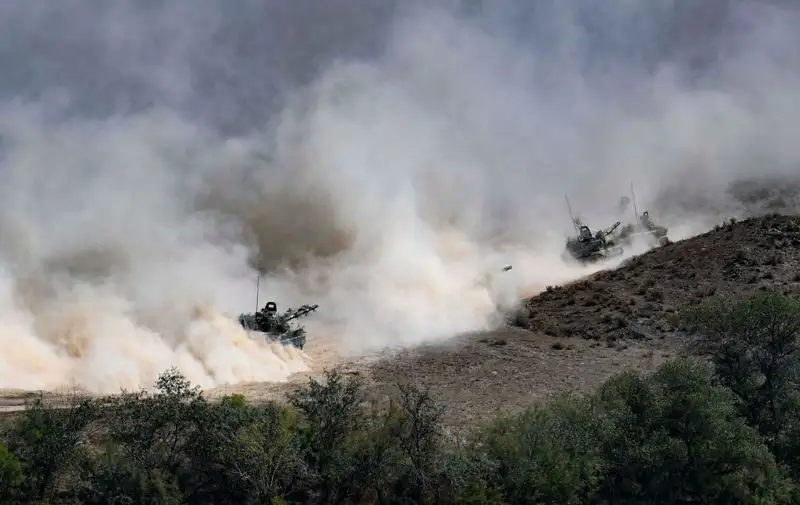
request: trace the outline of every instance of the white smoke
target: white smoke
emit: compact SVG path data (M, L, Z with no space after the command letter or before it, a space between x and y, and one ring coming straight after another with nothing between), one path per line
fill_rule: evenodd
M792 133L798 127L798 64L778 59L797 36L763 38L769 30L792 33L770 17L742 36L747 49L714 64L715 80L690 86L664 65L651 75L639 68L604 77L587 77L578 63L580 25L563 11L551 20L560 30L552 52L531 50L488 21L462 18L447 10L424 6L399 14L380 56L334 60L309 86L296 89L279 115L262 129L228 137L167 106L99 119L62 117L48 101L36 105L8 102L0 112L1 254L0 387L53 388L73 380L94 392L149 385L161 370L175 365L202 387L250 381L279 381L314 364L305 353L250 338L235 322L238 312L253 311L256 268L265 270L259 299L273 299L283 308L318 302L321 309L310 318L308 353L321 343L335 343L341 352L358 354L388 346L416 345L491 326L518 299L590 271L564 263L560 256L571 225L563 197L566 193L585 222L596 229L619 219L612 207L634 179L639 210L663 202L652 216L683 236L700 231L719 216L694 212L663 196L676 188L724 208L728 183L743 176L794 174L800 158ZM182 70L178 88L168 87L171 97L186 85ZM614 10L626 10L625 2L612 2Z

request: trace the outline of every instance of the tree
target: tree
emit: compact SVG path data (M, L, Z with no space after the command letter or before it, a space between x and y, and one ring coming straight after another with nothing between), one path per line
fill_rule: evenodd
M654 504L706 503L771 504L788 503L792 488L759 435L736 410L735 397L731 391L714 383L711 370L704 364L693 360L679 359L665 364L653 375L645 378L633 373L624 373L612 378L603 385L595 398L595 413L604 464L604 478L597 502L621 504L649 503Z
M98 416L96 404L91 400L73 396L67 406L46 405L41 397L32 402L13 426L8 438L7 447L14 458L20 462L23 479L19 484L21 493L30 500L42 501L54 498L73 488L74 484L70 470L80 461L86 457L87 436L86 429Z
M537 405L510 419L498 419L481 432L474 448L484 462L485 468L491 472L487 480L498 484L506 501L511 504L549 504L576 505L585 503L593 494L601 475L601 461L594 436L593 423L588 403L581 399L570 396L561 396L544 405Z
M297 409L301 415L300 423L298 427L299 447L302 452L308 473L305 477L309 488L320 490L319 502L324 503L340 503L355 491L353 482L357 482L356 467L352 452L354 443L366 427L366 418L361 406L365 399L363 384L357 377L347 377L337 370L324 372L326 382L322 383L312 378L306 386L298 389L288 395L290 405Z
M796 477L800 476L800 298L768 291L745 297L716 296L695 307L687 308L682 314L686 328L699 336L697 350L711 357L718 380L737 395L741 410L751 425L758 427L779 459L791 465Z
M254 493L253 488L235 468L238 455L234 442L246 427L256 424L259 418L257 411L236 399L228 398L212 403L203 398L200 391L174 368L159 375L154 395L143 392L127 393L102 400L105 434L99 442L97 454L81 467L83 482L78 492L82 503L203 503L219 505L246 503Z
M231 433L232 437L228 446L220 449L224 457L221 462L228 468L228 472L237 477L243 487L256 503L268 503L273 499L293 491L292 487L300 483L295 478L304 472L302 459L296 448L297 437L294 429L297 421L290 411L275 404L270 404L254 410L257 415L254 422L243 425Z
M10 452L5 444L0 441L0 503L8 503L6 504L16 503L21 493L21 488L24 481L24 477L20 461Z

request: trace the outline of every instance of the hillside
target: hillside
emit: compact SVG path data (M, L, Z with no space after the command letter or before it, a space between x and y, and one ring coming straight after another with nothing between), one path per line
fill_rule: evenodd
M589 340L648 339L666 339L677 331L677 311L681 305L697 301L717 293L746 293L765 288L778 286L789 292L800 292L800 217L768 215L737 222L731 221L704 234L652 250L626 262L617 269L599 272L587 278L565 286L553 287L527 301L514 323L526 329L555 336L578 336Z
M432 346L399 353L370 366L369 373L377 385L388 385L400 376L430 387L448 402L453 419L488 416L492 411L517 409L534 400L556 392L582 390L593 387L612 374L626 368L650 370L682 349L684 341L677 329L677 311L684 304L703 299L717 293L746 293L777 285L788 292L800 292L800 217L770 215L724 224L704 234L652 250L629 260L615 270L602 271L566 286L554 287L526 301L512 328L488 334L466 336L451 345Z

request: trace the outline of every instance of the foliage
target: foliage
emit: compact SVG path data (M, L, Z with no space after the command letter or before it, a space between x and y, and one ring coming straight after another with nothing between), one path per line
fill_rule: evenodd
M17 500L15 499L21 495L21 487L24 481L24 476L21 462L8 449L4 443L0 442L0 503L10 503Z
M241 394L211 401L174 369L160 375L153 393L131 392L100 399L75 398L65 407L52 406L40 398L7 423L0 439L0 504L392 504L538 505L717 504L779 505L800 502L798 487L800 440L797 377L797 341L800 319L798 300L769 292L749 297L710 300L683 313L685 326L696 333L702 344L698 347L710 360L682 358L668 362L648 376L626 371L610 378L594 393L586 396L562 395L474 429L466 439L449 437L443 422L444 409L429 391L401 383L387 405L370 398L360 377L333 370L295 390L285 403L249 404Z
M727 389L714 384L712 375L704 364L689 360L679 359L666 364L650 377L644 378L631 373L624 373L609 380L597 394L595 409L599 430L600 450L604 458L604 474L600 495L614 503L644 503L661 504L686 503L779 503L788 501L787 491L790 486L759 434L737 414L732 393Z
M491 472L486 481L498 484L510 504L560 504L567 505L584 503L596 490L599 480L602 462L593 439L594 433L591 411L586 401L567 396L555 398L549 405L536 406L510 419L501 419L492 423L478 434L476 449L488 464L487 469Z
M716 377L721 384L731 389L737 397L740 411L752 426L757 427L777 457L791 467L796 478L800 478L800 298L768 291L747 297L717 296L684 311L683 318L688 329L702 336L698 346L701 351L709 355L714 366Z

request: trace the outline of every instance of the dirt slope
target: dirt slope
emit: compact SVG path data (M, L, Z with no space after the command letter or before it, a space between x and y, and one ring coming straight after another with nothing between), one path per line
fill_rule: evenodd
M522 327L488 334L467 336L449 346L428 347L400 353L370 366L369 373L376 387L385 391L399 377L427 386L448 403L450 419L454 424L487 418L501 410L512 411L558 391L579 391L593 388L609 376L624 369L650 370L682 350L685 342L676 330L677 310L683 305L719 293L745 293L775 286L787 292L800 292L800 217L769 215L726 224L704 234L651 251L628 261L615 270L603 271L566 286L552 288L528 300L514 322Z
M648 339L664 339L675 334L678 310L681 305L702 299L717 293L746 293L769 287L777 287L787 292L800 292L800 217L769 215L726 224L704 234L652 250L625 263L616 270L598 272L588 278L565 286L553 287L526 302L515 323L523 328L556 336L578 336L589 340Z

